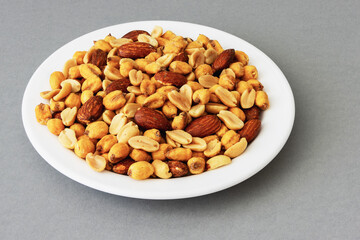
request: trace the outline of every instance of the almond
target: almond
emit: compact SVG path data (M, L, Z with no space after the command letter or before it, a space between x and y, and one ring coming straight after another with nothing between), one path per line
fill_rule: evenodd
M123 58L130 58L132 59L143 58L152 52L155 52L156 50L153 46L148 43L142 42L131 42L133 43L128 43L123 45L119 47L119 56Z
M188 82L185 76L181 74L173 72L167 71L162 71L155 74L154 77L156 80L165 85L173 85L177 87L180 87Z
M225 50L217 57L213 63L213 67L216 72L220 71L224 69L228 68L233 61L235 56L235 50L233 49L228 49L226 50Z
M254 140L257 135L259 134L261 126L261 121L257 119L251 119L245 123L243 128L239 131L241 138L245 137L248 143L249 143Z
M97 49L91 54L89 63L93 64L99 67L104 66L107 64L107 53L101 50L101 49Z
M125 79L117 80L116 80L109 84L106 88L105 93L108 94L113 91L117 90L121 90L123 93L127 93L128 92L127 87L131 86L130 85L130 80L127 78L123 78Z
M173 61L177 61L188 62L189 58L188 58L187 54L184 53L186 52L182 52L180 53L176 56L175 57L173 60Z
M154 129L152 128L158 129L164 131L171 130L171 126L169 122L164 115L163 115L159 112L153 109L145 107L140 107L136 112L134 118L135 123L136 123L141 127L145 129Z
M102 115L104 106L103 105L103 98L100 96L94 96L87 100L84 104L78 111L77 115L77 119L80 123L87 124L96 120Z
M253 106L252 108L248 109L244 109L245 117L246 115L246 120L248 121L252 119L259 119L261 111L257 106Z
M203 137L216 133L221 127L221 122L217 116L213 115L205 115L205 116L198 118L194 120L187 126L186 131L186 132L190 133L193 137Z
M131 31L124 35L122 38L125 38L130 39L135 42L136 41L138 40L138 36L139 34L143 34L150 35L147 31L143 30L134 30L132 31Z

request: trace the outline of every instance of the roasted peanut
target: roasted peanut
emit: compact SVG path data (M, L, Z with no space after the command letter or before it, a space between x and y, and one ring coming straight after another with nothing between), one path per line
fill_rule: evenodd
M202 76L208 75L212 75L214 72L211 66L207 64L202 64L200 65L196 68L194 72L196 77L196 79L198 79Z
M94 139L100 139L104 137L104 136L108 134L108 125L103 121L96 121L89 124L88 125L85 130L85 134Z
M202 86L206 88L210 88L217 84L218 84L219 80L218 78L211 75L203 75L198 78L199 82Z
M129 156L135 161L145 161L149 162L151 160L151 156L146 152L144 150L138 149L133 149L130 154Z
M69 59L69 60L65 62L62 73L63 73L63 74L66 80L67 77L68 79L69 69L72 67L77 65L77 63L76 59Z
M168 159L173 160L181 161L185 161L189 160L192 156L192 152L191 149L181 148L175 148L170 150L165 154Z
M70 93L66 98L64 102L66 107L72 108L75 107L78 109L80 108L81 104L81 98L79 94L74 93Z
M158 150L151 153L152 155L152 159L162 160L162 161L166 160L166 153L170 150L172 149L172 145L171 147L170 145L165 143L161 143Z
M160 160L154 160L152 163L152 164L154 168L154 172L156 176L163 179L167 179L171 177L172 176L172 172L171 174L168 164Z
M235 83L235 78L230 75L226 74L221 76L220 75L219 81L219 85L230 91L234 89L235 87L236 81Z
M236 78L241 78L244 74L244 68L242 63L240 62L235 62L231 64L230 64L229 68L232 69L235 74Z
M201 116L205 113L205 105L199 104L194 106L190 109L189 113L191 117L197 118Z
M180 143L181 144L190 144L192 141L192 136L188 133L182 130L173 130L171 131L166 131L166 135L176 142Z
M173 120L171 125L174 130L181 130L185 128L188 123L188 116L186 112L182 112L177 116L175 116Z
M250 79L257 79L258 75L258 72L256 67L252 65L248 65L244 66L244 74L242 78L242 80L246 81Z
M126 101L126 100L121 90L115 90L106 95L103 99L103 104L107 110L115 110L119 109L125 105Z
M141 149L147 152L153 152L158 150L159 148L159 143L156 141L148 137L144 136L134 136L128 140L129 145L134 148L137 149Z
M109 160L112 163L116 163L124 159L129 155L130 151L130 147L125 143L115 143L110 149L109 154L108 152Z
M144 107L152 108L157 109L155 108L159 108L163 106L166 100L166 98L164 94L158 92L151 95L146 98L143 104Z
M244 111L237 107L232 107L228 109L230 110L229 111L236 115L240 120L244 122L246 118L246 116L244 112Z
M47 122L47 126L50 132L53 133L53 134L58 136L64 129L65 128L62 122L62 120L58 119L49 119Z
M128 175L132 178L136 180L143 180L149 178L154 172L154 167L149 163L144 161L141 161L131 164L128 170Z
M213 157L208 160L207 159L206 166L207 170L211 170L227 165L231 163L231 159L227 156L223 155L220 155Z
M113 117L114 119L115 113L113 111L109 110L105 110L102 115L102 117L103 121L107 123L109 125L111 124Z
M221 139L221 143L223 147L227 150L228 149L240 140L240 135L238 134L233 130L229 130L229 131L225 133Z
M95 145L94 144L90 139L91 138L80 138L76 143L74 149L75 154L79 157L84 159L88 153L94 153L95 149Z
M242 108L245 109L251 108L254 105L256 96L256 92L253 88L250 92L246 89L241 95L240 103Z
M145 79L145 80L142 81L140 85L140 89L141 93L142 93L146 96L149 96L155 93L156 89L156 87L155 83L150 80Z
M128 120L126 116L122 113L115 115L112 120L109 129L109 133L115 135L117 135L122 127L126 124Z
M225 110L221 110L217 115L229 129L236 130L237 130L241 129L244 125L243 121L233 113L229 111Z
M100 153L106 153L110 151L111 147L117 143L117 138L113 135L109 134L104 136L97 142L96 147L96 151Z
M66 128L62 131L61 131L58 137L59 140L61 144L65 147L69 149L74 149L77 142L76 135L75 136L75 131L71 129L67 128Z
M77 108L75 107L71 108L68 108L64 109L61 113L61 117L62 121L65 126L70 126L75 122L77 113Z
M50 100L50 107L51 111L56 112L60 112L65 109L65 103L61 101L58 101L58 102L51 99Z
M192 71L192 67L187 63L180 61L174 61L170 64L169 69L170 71L178 73L185 75L190 73Z
M82 92L81 95L80 99L82 104L85 104L86 101L90 99L90 98L94 96L94 93L90 90L86 90Z
M221 138L221 136L222 138L224 134L229 130L226 126L225 124L222 124L220 129L216 132L216 135Z
M266 92L262 91L257 91L256 94L255 104L262 110L266 110L269 106L269 102L268 95L267 96Z
M207 143L201 138L197 137L193 137L191 143L189 144L183 144L183 147L186 148L191 149L193 151L203 151L207 149Z
M78 123L74 123L74 124L70 126L70 130L71 129L75 132L76 138L80 137L80 136L84 135L85 129L85 128L82 124Z
M88 153L86 156L86 161L89 166L94 170L100 172L104 170L105 170L107 161L106 160L105 158L99 155L95 155L92 153Z
M143 135L143 136L148 137L160 143L162 137L160 131L157 129L148 129L150 130L146 130Z
M174 104L169 101L166 101L163 106L162 109L162 111L167 118L174 118L177 114L177 108Z
M193 101L196 103L202 104L204 105L208 103L210 99L210 91L207 89L201 89L196 91L195 91L193 95Z
M248 64L249 60L249 58L247 54L241 51L236 50L235 53L235 57L237 61L242 63L244 67L245 66Z
M52 89L60 89L60 86L61 82L65 80L66 79L63 73L59 71L57 71L53 72L50 76L50 80L49 78L50 85Z
M247 146L247 142L245 137L241 138L239 142L236 143L227 149L224 154L225 155L231 158L234 158L242 154L245 150Z
M70 83L65 83L58 94L53 97L54 102L55 101L59 101L64 98L68 96L71 92L71 90L72 88Z
M263 85L256 79L251 79L246 82L251 85L256 91L261 91L263 89Z
M188 160L187 165L189 169L190 173L195 174L199 174L203 172L204 172L205 168L205 159L200 157L192 157L192 158Z
M121 143L127 143L129 139L135 136L138 136L140 133L138 126L132 122L130 122L121 127L119 131L118 130L117 139L120 144Z

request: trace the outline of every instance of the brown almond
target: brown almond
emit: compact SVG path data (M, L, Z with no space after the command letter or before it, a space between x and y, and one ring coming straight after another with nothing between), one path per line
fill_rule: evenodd
M249 109L245 109L243 110L245 114L246 118L247 122L248 121L252 119L259 119L261 111L257 106L253 106L253 107Z
M134 30L132 31L131 31L124 35L122 38L125 38L130 39L135 42L136 41L138 40L138 36L139 34L143 34L150 35L147 31L143 30Z
M108 94L113 91L117 90L121 90L123 93L127 93L128 92L127 87L131 86L130 85L130 80L128 78L124 78L122 79L113 81L113 82L109 84L106 88L105 93Z
M177 87L180 87L188 82L185 76L181 74L173 72L167 71L162 71L155 74L154 77L156 80L165 85L173 85Z
M221 122L217 116L213 115L206 115L192 121L186 128L186 132L190 133L192 137L203 137L214 134L215 133L221 128Z
M93 64L99 67L105 66L107 63L107 53L100 49L96 49L91 55L90 57L90 61L89 63Z
M261 121L257 119L251 119L245 123L243 128L239 131L239 133L241 137L245 137L248 143L249 143L254 140L257 135L259 134L261 126Z
M153 109L145 107L140 107L136 112L134 118L135 123L139 125L141 127L145 129L158 129L162 131L164 131L171 130L171 126L169 122L164 115L163 115L159 112Z
M173 61L177 61L188 62L189 59L186 53L184 52L179 53L176 57L175 55L175 58L173 60Z
M226 49L228 50L224 50L215 60L213 64L213 67L216 72L220 71L224 69L228 68L233 61L235 56L235 50L233 49Z
M123 45L119 47L119 56L123 58L130 58L132 59L143 58L152 52L155 52L156 50L153 46L148 43L142 42L131 42L133 43L128 43Z
M96 120L102 115L104 106L103 105L103 98L100 96L94 96L87 100L84 104L78 111L77 115L77 119L80 123L87 124Z

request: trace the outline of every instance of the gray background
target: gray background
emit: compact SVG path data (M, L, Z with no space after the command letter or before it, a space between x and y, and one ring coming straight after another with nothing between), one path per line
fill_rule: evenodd
M0 66L1 150L0 185L0 239L220 239L326 239L360 239L360 219L359 106L360 20L359 13L360 1L223 1L117 1L107 2L99 1L71 1L2 1L0 10L1 50ZM21 100L28 80L39 65L54 51L71 40L91 31L107 26L132 21L157 19L186 21L214 27L243 38L262 50L275 61L285 74L294 92L296 104L296 118L293 131L286 145L277 157L261 172L244 182L229 189L210 195L190 199L170 201L152 201L132 199L108 194L86 187L62 175L45 162L35 150L27 138L21 122Z

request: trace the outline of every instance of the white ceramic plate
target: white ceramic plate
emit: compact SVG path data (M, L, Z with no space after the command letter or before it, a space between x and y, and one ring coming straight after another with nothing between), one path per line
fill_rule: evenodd
M169 21L145 21L121 24L100 29L82 36L68 43L56 51L45 60L35 72L31 78L24 93L22 108L23 123L27 134L34 147L47 162L56 169L73 180L98 190L118 195L136 198L149 199L178 199L199 196L222 190L237 184L254 175L268 164L281 150L288 138L294 122L295 108L293 95L290 87L284 75L274 62L256 47L237 37L225 32L205 26L189 23ZM71 58L75 51L88 50L92 45L94 40L102 39L109 33L116 37L120 37L133 29L142 29L150 32L155 25L163 26L164 31L170 30L179 35L196 39L199 33L204 34L211 39L217 39L224 49L232 48L246 52L250 59L250 63L258 68L259 78L268 94L270 102L270 108L262 114L262 128L259 135L242 155L233 160L231 164L215 170L192 176L165 180L159 179L150 179L143 181L137 181L125 176L106 171L99 173L94 171L88 167L85 161L79 158L71 151L64 148L55 136L48 131L47 127L37 123L34 112L35 106L41 102L45 102L39 95L40 91L50 90L49 80L50 73L57 70L61 71L64 63Z

